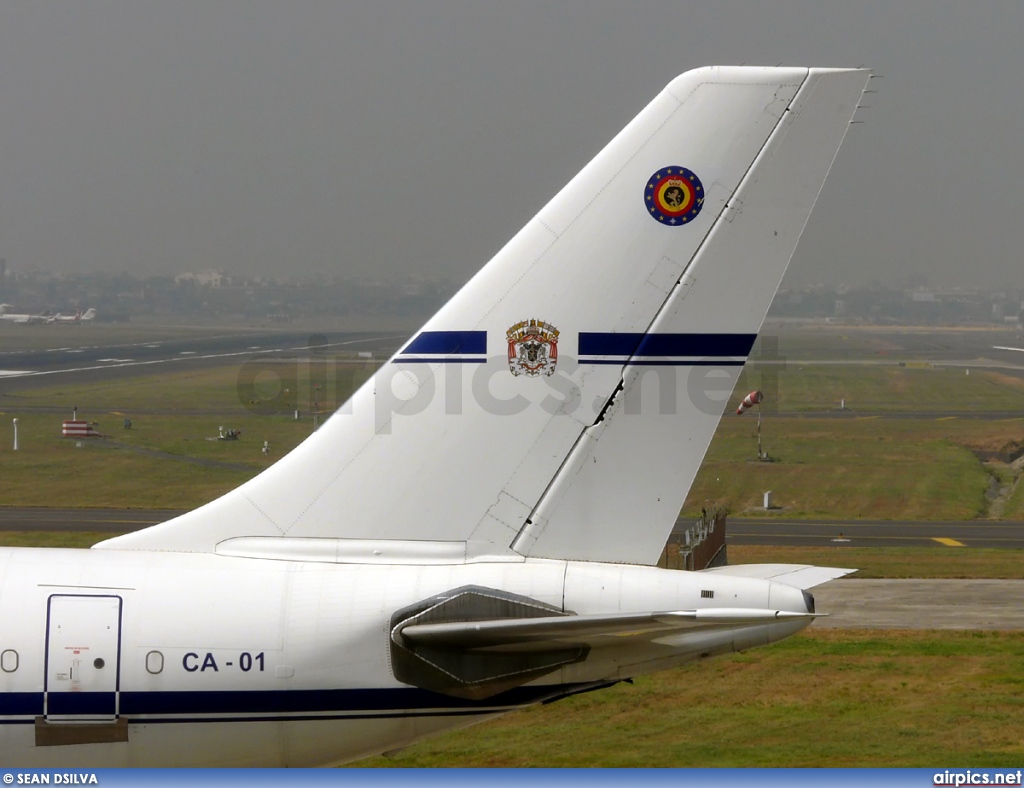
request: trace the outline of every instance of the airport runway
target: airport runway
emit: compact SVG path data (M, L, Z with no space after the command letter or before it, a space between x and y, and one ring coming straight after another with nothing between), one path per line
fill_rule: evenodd
M306 357L312 352L311 345L329 353L347 350L373 352L377 357L388 356L409 337L407 332L323 332L263 329L252 332L228 329L210 329L210 335L135 342L131 341L92 345L84 344L74 332L54 334L50 348L23 350L4 350L0 342L0 392L37 387L66 380L82 381L127 377L158 372L169 365L181 369L244 361L262 355L281 357ZM762 356L758 345L750 360L750 364L821 365L893 365L925 361L939 365L998 369L1005 373L1024 376L1024 352L1002 350L995 346L1024 346L1024 335L1002 330L960 330L892 329L811 325L803 328L769 326L762 332L768 337L774 328L784 342L788 333L801 335L801 354ZM844 333L868 336L872 345L883 345L887 350L873 354L861 347L849 354L837 349L835 337ZM856 414L838 411L831 415L856 418ZM125 339L131 339L131 328L125 328Z
M1024 630L1024 580L924 580L904 579L882 580L860 580L854 577L833 581L812 589L817 610L829 615L815 620L812 626L816 628L1001 630Z
M155 374L170 369L179 370L238 363L262 357L272 359L309 357L318 353L333 354L344 351L371 352L378 358L388 356L408 337L395 334L372 334L364 332L279 332L232 333L144 342L95 345L57 346L44 349L22 350L0 350L0 394L67 382L83 383Z
M146 527L168 520L184 512L173 510L54 508L13 507L0 507L0 531L65 531L123 533L140 530Z
M727 543L737 545L889 547L922 546L1024 548L1024 522L1004 521L944 521L924 522L902 521L858 521L846 520L812 521L771 518L729 517L727 523ZM690 521L684 520L677 523L676 529L689 527Z
M727 543L738 545L768 545L862 547L899 546L1024 548L1024 522L974 521L950 522L844 521L807 521L730 517L727 524ZM80 531L122 533L136 530L171 519L184 512L175 510L0 507L0 531ZM679 519L673 532L680 533L692 524L691 519Z

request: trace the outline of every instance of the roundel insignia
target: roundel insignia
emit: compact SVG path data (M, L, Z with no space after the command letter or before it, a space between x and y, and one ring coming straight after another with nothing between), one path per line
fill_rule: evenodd
M701 211L705 197L702 183L695 173L683 167L672 166L663 168L653 174L647 183L645 191L645 204L650 215L660 223L670 225L682 225L690 223Z

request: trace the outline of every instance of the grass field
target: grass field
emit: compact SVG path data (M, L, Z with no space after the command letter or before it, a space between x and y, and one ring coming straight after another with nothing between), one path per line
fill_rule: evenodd
M932 767L936 765L1019 767L1024 755L1024 633L978 632L812 630L774 645L637 679L635 685L622 685L516 713L410 747L395 756L359 762L358 766L556 767L561 766L640 767Z
M690 514L709 504L728 507L734 514L757 514L815 518L848 517L867 519L958 520L985 516L988 506L986 496L992 477L973 450L1024 438L1024 420L824 419L764 417L761 440L775 462L757 462L756 420L726 416L721 423L683 509ZM773 490L776 510L763 512L762 493Z
M77 505L89 507L194 508L238 486L294 448L312 432L309 404L309 366L292 364L261 364L259 373L248 378L240 365L77 385L62 384L3 397L2 415L19 417L19 452L0 451L0 505L15 506ZM332 386L320 403L326 416L371 373L367 365L341 362L333 366ZM88 439L77 441L60 437L61 421L70 417L74 405L80 418L98 422L98 428L109 440ZM214 441L221 426L242 431L238 441ZM12 424L6 420L0 424L0 440L7 444ZM297 422L291 414L298 403L303 415ZM40 408L63 407L65 412L40 412ZM125 416L133 419L130 431L122 427ZM270 442L269 455L262 454L263 441ZM53 499L59 479L60 500ZM283 401L294 390L299 396Z
M763 421L763 444L776 463L756 463L756 418L726 412L685 507L690 514L709 504L723 505L735 513L759 513L763 491L773 490L778 515L803 517L931 519L970 519L989 515L988 493L994 471L982 464L975 452L1024 443L1024 419L812 418L813 408L825 409L839 391L854 391L883 413L904 407L895 394L926 407L1017 409L1024 415L1024 393L996 376L961 376L930 369L824 366L786 369L780 376L781 408L808 412L802 419L766 415ZM0 451L0 505L53 506L54 480L59 480L61 492L79 505L187 508L200 505L250 477L309 436L310 365L262 362L88 384L63 383L0 397L0 447L10 442L10 417L19 416L20 452ZM318 393L322 409L328 413L371 373L374 367L341 359L313 372L325 383ZM95 421L117 443L84 442L81 449L59 435L60 423L77 404L80 417ZM1002 519L1024 519L1024 487L1010 479ZM220 425L243 431L238 442L209 441ZM296 422L288 416L297 405L305 417ZM125 416L133 419L132 431L120 428ZM271 443L270 456L260 454L264 439ZM746 391L751 381L743 378L736 392ZM40 412L46 408L63 408L65 412Z
M32 413L19 418L19 451L0 453L0 504L8 506L58 506L164 508L189 508L210 500L251 478L259 469L264 459L255 440L213 444L202 439L202 435L217 435L218 424L212 419L187 418L174 422L181 437L168 437L163 441L151 433L149 424L141 419L137 434L134 429L114 436L126 445L150 449L155 454L145 454L100 440L73 440L60 438L60 417ZM229 461L233 467L201 464L195 460L205 459ZM178 458L156 454L177 448L186 449Z
M762 389L766 397L765 409L775 406L779 411L806 412L838 411L843 403L852 413L947 412L1024 411L1024 379L989 370L974 370L967 376L964 369L927 366L899 366L894 362L841 365L827 364L813 365L796 360L789 362L782 368L752 364L744 372L737 387L736 402L754 388Z

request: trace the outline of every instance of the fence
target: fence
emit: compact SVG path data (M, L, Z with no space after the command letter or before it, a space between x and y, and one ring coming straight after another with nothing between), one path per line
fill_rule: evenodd
M679 522L669 538L657 565L663 568L694 571L716 566L721 566L727 564L726 535L727 510L717 510L711 513L704 512L692 525L683 528Z

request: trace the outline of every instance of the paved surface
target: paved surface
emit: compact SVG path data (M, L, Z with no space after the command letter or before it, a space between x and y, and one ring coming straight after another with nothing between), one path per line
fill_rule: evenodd
M746 518L729 516L727 523L727 544L736 545L875 547L929 546L962 547L1024 548L1024 521L875 521L829 520L810 521L773 518ZM679 520L675 530L684 529L692 524L689 520Z
M170 519L182 512L169 510L118 509L114 510L0 507L0 531L73 531L123 533L138 530Z
M727 544L746 545L851 546L863 547L884 546L930 546L938 549L961 546L976 547L1024 548L1024 522L969 521L959 522L837 521L804 521L730 517L727 524ZM133 531L168 520L183 512L175 510L40 508L0 506L0 530ZM674 531L679 532L692 525L692 519L680 519Z
M254 360L305 357L317 352L332 353L343 351L371 351L378 357L390 355L406 336L372 334L365 332L329 332L325 334L290 331L240 333L131 343L57 347L34 350L0 350L0 395L26 389L33 389L65 382L84 383L158 374L169 369L179 370L239 363Z
M831 614L826 618L817 618L811 626L820 628L913 629L957 629L1024 630L1024 580L915 580L911 579L873 580L844 579L830 582L813 589L817 611Z

